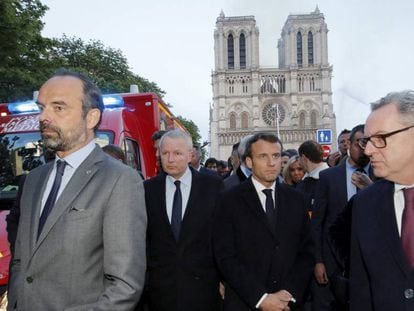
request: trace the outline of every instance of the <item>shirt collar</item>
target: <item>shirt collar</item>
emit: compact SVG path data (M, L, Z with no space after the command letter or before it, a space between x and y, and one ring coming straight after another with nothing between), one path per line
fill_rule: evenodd
M414 187L414 185L404 185L396 183L394 184L395 186L395 192L400 191L398 190L402 190L406 188L410 188Z
M252 176L252 181L255 188L258 193L259 193L263 192L261 191L265 189L270 189L275 190L275 187L276 181L274 181L270 188L266 187L258 181L256 180L254 176Z
M328 168L329 167L325 162L321 162L321 165L320 165L310 172L305 175L304 178L309 177L315 179L319 179L319 173L323 170Z
M241 171L243 172L246 177L250 177L251 173L251 170L242 164L240 166Z
M192 175L191 174L191 170L187 167L186 171L184 173L178 180L180 180L181 184L182 184L186 186L190 186L191 184L191 179ZM174 183L177 179L169 175L167 175L167 179L172 183Z
M359 168L359 167L354 166L349 163L349 156L348 159L346 161L346 168L349 170L355 171L355 170ZM370 163L367 164L367 165L363 167L364 172L367 174L368 174L369 170Z
M77 169L81 164L89 155L93 150L95 147L95 141L93 138L88 144L76 151L70 154L61 160L64 160L68 165L74 169ZM56 160L60 159L57 155Z

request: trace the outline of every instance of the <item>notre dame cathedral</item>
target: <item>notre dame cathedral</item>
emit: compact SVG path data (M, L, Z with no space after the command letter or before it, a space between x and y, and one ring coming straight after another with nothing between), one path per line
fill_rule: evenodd
M210 112L210 128L211 156L221 159L226 159L230 156L232 145L238 142L243 136L257 132L273 132L281 138L285 149L296 148L305 140L316 139L317 129L332 129L332 138L336 137L336 119L333 111L331 82L332 68L328 61L327 25L322 14L317 7L314 12L307 14L290 14L283 27L278 44L278 52L279 68L261 68L259 61L259 32L254 16L244 16L226 17L222 11L217 19L214 34L215 69L212 74L213 102ZM334 140L333 147L337 146Z

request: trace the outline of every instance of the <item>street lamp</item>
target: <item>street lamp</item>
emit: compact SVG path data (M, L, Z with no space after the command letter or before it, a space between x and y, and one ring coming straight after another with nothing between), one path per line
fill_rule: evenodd
M274 103L273 106L273 114L275 119L277 134L278 138L280 139L279 121L280 114L279 113L279 104Z

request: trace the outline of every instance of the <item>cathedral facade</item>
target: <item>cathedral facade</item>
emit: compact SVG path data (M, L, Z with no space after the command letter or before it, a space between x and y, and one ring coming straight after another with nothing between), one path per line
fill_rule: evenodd
M230 156L232 145L238 142L243 136L260 132L272 132L280 137L285 149L296 148L305 140L316 139L317 129L331 129L333 140L336 136L336 119L333 111L331 82L332 68L328 61L327 25L322 14L317 7L314 12L307 14L291 14L287 18L278 41L278 52L279 68L261 68L259 61L259 32L254 16L226 17L222 11L217 19L214 34L215 69L212 74L213 102L210 112L210 155L219 159L226 159ZM332 141L335 148L337 142Z

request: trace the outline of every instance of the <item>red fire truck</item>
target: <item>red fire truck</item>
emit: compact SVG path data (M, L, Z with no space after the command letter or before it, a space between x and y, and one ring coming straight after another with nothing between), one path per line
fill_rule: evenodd
M185 130L184 126L177 120L159 96L154 93L124 93L104 95L103 99L105 106L101 124L97 132L96 141L102 146L109 144L114 144L121 147L125 152L127 164L140 171L146 179L156 175L156 166L155 151L151 137L155 131L179 128ZM43 155L44 151L39 131L39 111L35 101L28 101L14 103L0 104L0 211L9 210L17 194L19 177L45 162ZM1 242L4 238L4 212L0 212L0 286L7 283L10 255L6 247Z

